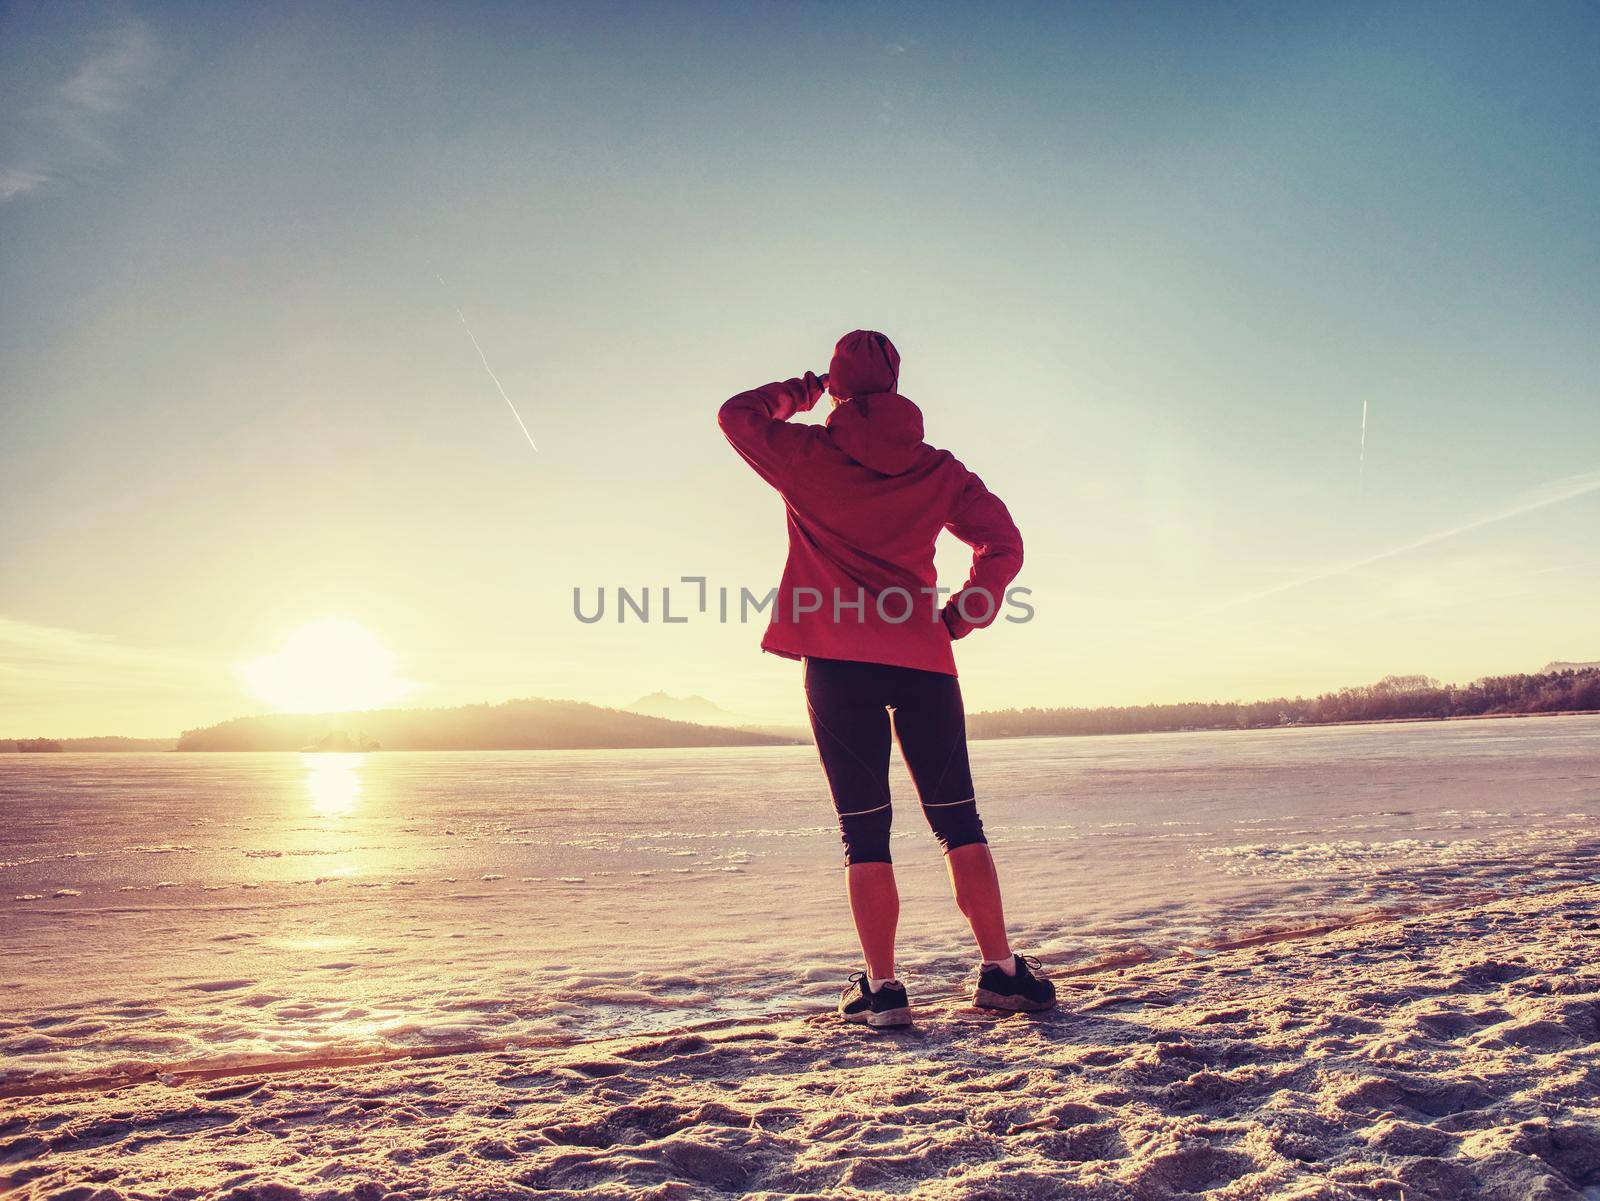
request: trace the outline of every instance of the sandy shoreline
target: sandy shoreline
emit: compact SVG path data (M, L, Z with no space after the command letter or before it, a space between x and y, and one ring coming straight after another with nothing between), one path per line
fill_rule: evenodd
M1156 1198L1597 1198L1600 1187L1600 889L1591 885L1186 959L1164 960L1072 981L1055 1016L993 1018L950 999L921 1004L914 1033L879 1036L811 1017L679 1035L135 1087L0 1100L0 1183L24 1197L506 1197L689 1198L715 1195ZM912 981L914 998L948 991L948 982Z

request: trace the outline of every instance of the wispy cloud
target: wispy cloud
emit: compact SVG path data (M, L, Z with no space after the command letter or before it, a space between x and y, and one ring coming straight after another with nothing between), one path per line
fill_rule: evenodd
M141 23L126 21L96 34L86 56L75 70L56 90L56 117L70 134L98 143L100 122L124 112L153 77L159 58L159 48L154 38Z
M36 169L13 167L0 167L0 203L4 202L26 193L48 181L48 176Z
M194 656L133 644L114 637L0 617L0 738L45 734L61 736L115 732L162 734L180 728L184 715L222 711L237 691L218 665Z
M94 30L86 39L79 61L66 77L30 96L13 97L10 107L23 114L18 149L11 155L12 161L0 164L0 204L20 198L85 165L115 157L110 137L118 120L125 115L156 78L162 59L161 46L146 26L134 18L124 18Z
M190 672L197 666L193 661L178 655L131 646L107 636L30 623L0 616L0 678L15 684L104 684L110 674L123 678L164 678L175 672Z

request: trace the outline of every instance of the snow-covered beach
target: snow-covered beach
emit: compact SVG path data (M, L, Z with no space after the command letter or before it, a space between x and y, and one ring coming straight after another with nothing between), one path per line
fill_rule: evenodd
M738 1023L692 1032L268 1074L249 1071L6 1100L0 1123L0 1179L29 1197L482 1198L553 1196L628 1198L920 1196L930 1198L1410 1198L1578 1201L1600 1190L1600 888L1592 885L1077 977L1057 1014L995 1018L948 997L924 1003L915 1030L899 1035L840 1029L824 1016Z

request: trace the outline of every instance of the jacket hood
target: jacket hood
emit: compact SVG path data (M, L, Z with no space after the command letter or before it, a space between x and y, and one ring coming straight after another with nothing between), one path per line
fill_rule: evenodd
M828 372L829 388L833 395L843 400L871 394L896 392L900 357L897 350L886 336L876 331L856 330L838 339Z
M838 406L829 416L826 425L836 446L857 463L885 475L901 474L915 465L923 451L923 418L919 408L910 400L893 391L859 396Z

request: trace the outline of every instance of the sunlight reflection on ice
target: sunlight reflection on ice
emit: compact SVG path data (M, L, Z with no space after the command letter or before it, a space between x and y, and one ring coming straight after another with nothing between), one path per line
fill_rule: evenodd
M340 817L350 814L358 805L362 790L362 772L365 756L359 753L318 753L301 755L305 770L305 786L312 811L321 816Z

